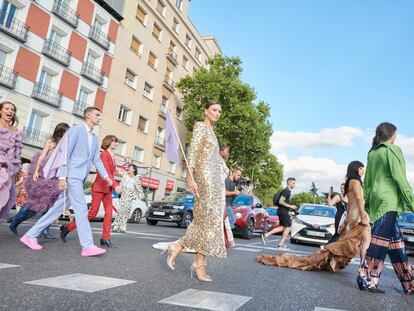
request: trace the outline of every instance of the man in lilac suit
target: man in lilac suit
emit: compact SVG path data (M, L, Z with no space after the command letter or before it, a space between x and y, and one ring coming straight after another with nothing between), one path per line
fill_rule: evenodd
M67 196L62 192L55 203L20 240L25 245L34 250L39 250L43 247L37 242L37 238L42 230L58 219L62 213L64 205L71 206L74 210L78 229L77 231L82 249L81 256L95 256L105 253L104 249L95 246L88 217L88 211L83 189L83 184L87 179L90 169L91 162L93 163L101 176L107 181L108 185L112 185L112 182L107 173L100 158L97 136L92 133L93 127L99 124L102 118L100 110L94 107L87 107L84 112L85 123L80 124L72 127L67 133L66 145L61 148L58 145L56 152L63 150L66 155L66 162L63 156L63 163L57 166L57 171L56 175L59 179L59 186L61 190L66 190Z

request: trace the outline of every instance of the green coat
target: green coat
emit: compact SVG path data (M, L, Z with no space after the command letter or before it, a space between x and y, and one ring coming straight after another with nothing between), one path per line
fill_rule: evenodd
M407 180L406 173L406 167L404 158L401 150L397 145L386 143L382 143L376 148L371 150L368 154L368 159L364 183L365 207L370 217L370 222L373 223L383 216L387 212L392 211L401 212L405 210L409 210L414 211L414 195L411 187Z

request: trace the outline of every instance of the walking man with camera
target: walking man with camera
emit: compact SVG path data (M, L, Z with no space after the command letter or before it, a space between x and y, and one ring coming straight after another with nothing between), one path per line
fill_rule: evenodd
M275 196L275 203L278 208L277 212L279 218L280 226L273 229L265 234L261 234L262 242L266 245L266 241L270 235L282 232L282 237L278 245L279 248L285 248L287 247L284 243L290 232L291 224L292 224L291 219L289 214L289 210L295 210L298 208L294 205L290 205L291 191L294 189L296 182L295 178L289 177L287 180L287 187L280 192L280 193Z
M241 193L240 192L236 186L237 181L239 180L241 176L241 172L240 168L234 167L231 171L230 176L226 178L225 182L226 198L226 206L227 214L231 227L233 228L236 220L232 209L231 204L236 196Z

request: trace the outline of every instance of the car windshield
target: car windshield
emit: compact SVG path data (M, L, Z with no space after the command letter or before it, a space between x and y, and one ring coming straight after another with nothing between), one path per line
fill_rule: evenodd
M194 200L194 196L192 194L184 192L175 192L177 193L173 193L163 198L162 201L167 202L191 202Z
M266 208L266 210L270 216L277 216L277 208Z
M246 206L251 205L252 197L248 196L241 196L239 195L233 200L232 204L242 206Z
M307 215L325 217L329 217L334 218L335 216L335 208L330 207L326 206L327 207L322 206L312 205L304 205L300 208L299 213L301 215Z
M410 223L414 223L414 213L404 212L400 214L399 221L401 222Z

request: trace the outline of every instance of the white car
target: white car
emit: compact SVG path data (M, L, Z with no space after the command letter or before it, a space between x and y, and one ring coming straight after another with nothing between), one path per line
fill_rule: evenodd
M300 208L297 215L292 219L291 234L290 242L294 244L301 242L320 245L326 244L335 232L335 220L336 208L331 206L311 204L303 204Z
M145 216L147 210L147 206L144 201L137 199L133 201L133 202L129 217L128 222L133 223L139 223L142 217ZM117 211L119 208L119 199L115 192L112 193L113 201L113 205ZM85 190L85 197L87 204L89 210L91 203L91 190ZM96 219L104 219L104 209L102 201L100 208L95 218ZM117 213L114 209L111 217L114 219Z

